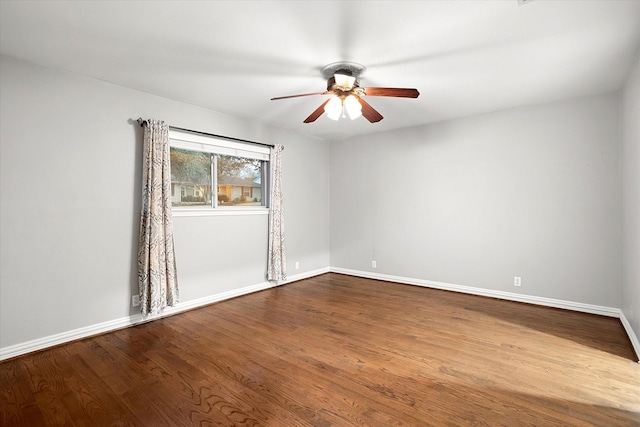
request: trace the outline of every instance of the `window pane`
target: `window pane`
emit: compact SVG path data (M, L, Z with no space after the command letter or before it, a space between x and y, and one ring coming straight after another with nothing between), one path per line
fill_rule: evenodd
M211 186L212 181L211 172L211 154L207 153L176 148L170 148L172 192L172 206L211 206L212 195Z
M217 155L217 194L219 206L263 206L262 189L262 160L224 155Z

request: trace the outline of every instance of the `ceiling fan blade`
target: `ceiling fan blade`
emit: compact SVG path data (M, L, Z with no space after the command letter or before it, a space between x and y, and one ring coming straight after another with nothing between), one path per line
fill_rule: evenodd
M276 100L287 99L292 98L309 96L320 95L324 95L331 94L331 92L325 91L323 92L318 92L302 94L298 94L294 95L277 97L271 98L271 100Z
M378 122L383 119L383 116L378 112L369 104L360 97L356 97L358 101L362 107L362 114L366 119L372 123Z
M325 105L329 102L330 99L328 99L320 105L315 111L304 120L304 123L309 123L313 122L323 114Z
M375 87L373 88L364 88L364 93L368 96L378 96L395 97L412 98L416 98L420 95L417 89L409 88L385 88Z

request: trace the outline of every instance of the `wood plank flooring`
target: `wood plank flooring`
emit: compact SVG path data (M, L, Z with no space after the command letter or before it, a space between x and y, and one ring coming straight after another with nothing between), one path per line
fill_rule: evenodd
M0 364L0 425L8 426L496 426L640 426L640 367L618 319L328 273L321 276L226 301L163 319L24 356Z

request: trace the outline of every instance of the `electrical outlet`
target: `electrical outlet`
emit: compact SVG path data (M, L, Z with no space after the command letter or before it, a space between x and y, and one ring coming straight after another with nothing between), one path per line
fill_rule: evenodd
M375 268L373 269L377 268L377 264L375 260L373 260L372 263L372 268Z
M135 307L136 307L140 305L140 300L139 295L132 295L131 302L132 300L132 306Z
M295 263L295 268L296 270L299 269L300 264L299 263L297 260Z
M520 287L521 285L521 277L515 276L514 279L514 286L516 287Z

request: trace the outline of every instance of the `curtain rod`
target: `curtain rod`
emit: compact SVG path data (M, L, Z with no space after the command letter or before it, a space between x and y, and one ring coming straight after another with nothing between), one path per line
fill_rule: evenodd
M250 143L273 148L276 145L253 141L232 137L215 134L198 131L189 129L172 126L169 126L170 129L178 131L183 131L197 134L207 136L225 139L228 140L246 143ZM141 126L148 122L146 119L138 118L137 123Z

